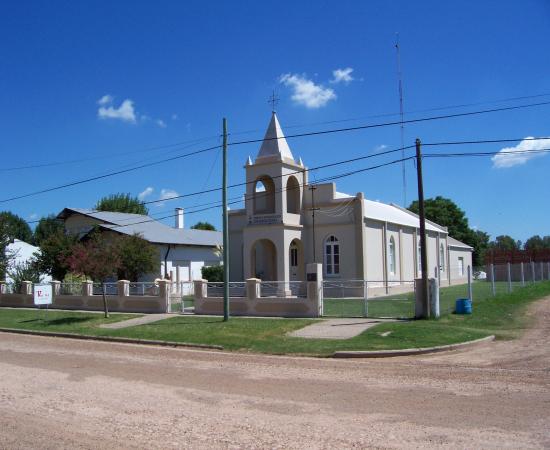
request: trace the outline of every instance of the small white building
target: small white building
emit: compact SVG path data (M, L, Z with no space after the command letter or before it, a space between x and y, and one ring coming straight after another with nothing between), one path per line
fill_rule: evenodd
M289 281L305 281L305 268L307 263L323 263L324 279L366 280L383 285L397 285L410 282L420 276L420 251L419 220L417 215L396 205L367 200L362 192L352 196L338 192L334 183L309 184L309 171L300 160L295 161L276 116L273 112L264 140L253 163L250 157L245 166L247 183L244 209L229 211L230 253L230 280L237 281L254 277L264 280ZM426 227L429 277L437 275L442 284L461 283L466 280L468 266L472 265L472 248L450 237L446 228L427 220Z
M10 272L14 270L17 266L30 263L33 261L35 253L40 253L40 249L19 239L15 239L6 246L6 254L11 256L6 272L6 281L8 284L12 284L14 280L10 275ZM45 274L41 276L41 282L47 282L51 281L51 276Z
M146 275L140 281L152 281L156 278L173 278L173 281L189 281L202 278L201 271L202 266L219 265L221 261L220 248L222 244L222 236L220 232L184 228L184 210L176 207L175 226L172 228L145 215L100 211L78 208L65 208L57 217L64 220L65 228L68 233L84 236L97 226L106 231L127 235L138 234L144 239L157 247L158 251L158 272Z

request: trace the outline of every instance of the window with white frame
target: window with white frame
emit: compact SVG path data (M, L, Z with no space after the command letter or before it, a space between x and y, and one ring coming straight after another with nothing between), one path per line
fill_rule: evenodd
M458 275L461 277L465 276L464 275L464 258L462 257L458 257Z
M297 267L298 265L298 249L297 245L293 243L290 247L290 254L289 252L290 258L290 267Z
M396 271L396 256L395 241L393 237L393 235L390 239L389 244L388 260L389 266L389 271L391 275L395 275Z
M441 243L440 246L440 272L444 272L445 270L445 252L443 243Z
M324 253L325 265L325 274L328 276L335 276L340 274L340 247L338 239L332 235L325 240L325 249Z

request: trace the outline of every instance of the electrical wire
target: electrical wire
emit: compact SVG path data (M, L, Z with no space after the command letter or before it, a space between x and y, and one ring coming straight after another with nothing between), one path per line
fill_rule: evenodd
M404 124L425 122L429 121L471 116L491 113L508 111L540 106L550 105L550 101L536 103L496 108L452 114L420 118L416 119L410 119L403 122L399 121L389 122L351 127L302 133L286 136L287 139L311 136L316 136L344 132L348 132ZM220 148L220 145L211 147L149 163L140 165L132 168L116 171L101 175L71 182L60 185L5 199L1 199L0 203L3 203L54 191L122 174L187 157ZM231 146L240 145L282 139L285 137L275 137L273 138L267 138L233 142L227 144Z

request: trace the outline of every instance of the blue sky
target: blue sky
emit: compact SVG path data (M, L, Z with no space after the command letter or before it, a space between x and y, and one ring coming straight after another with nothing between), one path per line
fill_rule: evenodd
M399 111L394 33L400 32L406 118L550 100L550 95L519 101L493 102L523 96L550 94L550 2L524 1L317 2L178 2L172 1L128 2L2 2L0 14L1 60L0 121L3 168L93 158L89 161L31 169L1 171L1 199L218 144L222 117L227 117L232 140L261 138L270 119L268 98L275 89L280 99L277 109L285 134L395 120L398 116L374 117ZM508 234L523 240L534 234L550 234L549 191L550 155L538 156L511 167L497 167L490 158L425 160L425 196L442 195L454 199L466 212L471 224L493 235ZM147 193L146 200L215 187L221 183L220 157L215 151L96 182L1 204L0 209L13 211L29 221L67 206L92 207L100 197L116 192ZM424 142L550 136L550 105L508 112L405 126L406 145L418 137ZM295 157L301 156L310 167L400 146L399 126L288 140ZM394 166L338 180L337 190L352 193L362 191L371 199L402 204L401 167ZM259 144L230 147L230 183L243 182L246 157L256 155ZM152 215L170 214L177 205L187 207L220 199L215 193L150 206ZM314 179L389 160L384 157L316 172ZM220 226L220 209L187 215L186 224L208 220ZM408 201L416 198L414 165L407 163ZM460 147L461 151L497 151L514 143ZM472 103L483 105L420 113L413 111ZM242 194L241 187L228 193L231 198ZM454 151L458 148L442 147L432 151Z

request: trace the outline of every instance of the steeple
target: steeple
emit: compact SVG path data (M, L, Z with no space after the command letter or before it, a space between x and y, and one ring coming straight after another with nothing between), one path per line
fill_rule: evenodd
M279 161L285 159L294 160L293 156L286 140L275 112L273 112L272 116L259 152L256 158L256 161L268 157Z

